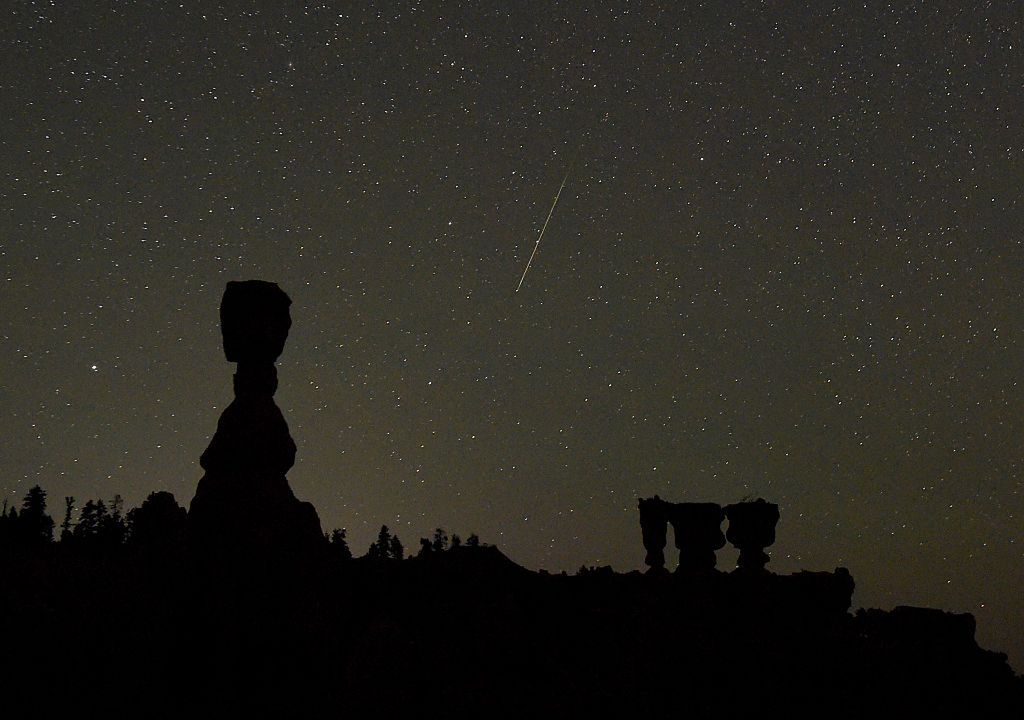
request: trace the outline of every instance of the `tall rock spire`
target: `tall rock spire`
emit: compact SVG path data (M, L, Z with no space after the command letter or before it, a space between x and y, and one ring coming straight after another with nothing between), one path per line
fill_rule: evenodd
M238 367L234 377L234 399L220 417L215 434L199 461L205 472L190 506L188 521L189 547L201 554L239 553L251 557L307 552L324 542L319 519L312 504L296 500L285 475L294 463L296 447L282 413L272 398L278 386L275 362L284 348L291 322L288 296L274 283L254 280L228 283L220 307L221 326L225 356Z

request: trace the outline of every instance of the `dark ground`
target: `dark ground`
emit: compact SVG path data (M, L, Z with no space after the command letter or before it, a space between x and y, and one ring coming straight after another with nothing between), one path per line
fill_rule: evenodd
M0 605L4 626L0 646L11 663L3 682L6 707L50 715L80 712L151 717L288 715L334 717L456 714L495 717L672 713L684 717L746 717L771 710L798 717L1024 717L1024 680L1014 675L1003 656L977 647L972 616L917 608L847 612L852 583L842 572L751 576L717 573L698 579L592 570L572 576L537 574L518 567L492 546L460 547L407 560L253 559L190 561L172 549L148 550L126 546L101 551L53 544L27 551L6 550Z

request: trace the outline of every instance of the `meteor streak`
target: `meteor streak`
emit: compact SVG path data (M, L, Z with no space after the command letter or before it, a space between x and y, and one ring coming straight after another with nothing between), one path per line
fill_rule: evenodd
M572 168L571 164L569 169L566 173L559 187L546 219L541 229L530 257L518 284L515 292L518 293L535 256L558 201Z

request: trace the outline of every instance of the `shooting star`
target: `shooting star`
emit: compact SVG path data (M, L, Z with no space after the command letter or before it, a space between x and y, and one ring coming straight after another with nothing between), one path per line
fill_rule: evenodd
M525 279L527 273L531 266L550 220L572 169L572 164L566 173L559 187L546 219L541 229L530 257L518 284L515 292L518 293Z

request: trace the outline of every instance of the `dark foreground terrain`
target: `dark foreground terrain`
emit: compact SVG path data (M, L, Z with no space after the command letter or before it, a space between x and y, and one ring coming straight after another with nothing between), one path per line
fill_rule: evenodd
M405 560L313 558L188 558L170 548L119 548L102 552L54 544L39 548L4 552L0 609L3 625L0 647L9 667L2 679L4 704L16 717L61 715L165 717L260 717L273 715L335 717L435 717L597 716L750 717L773 709L796 717L1024 717L1024 689L1002 656L975 645L973 617L917 608L848 613L852 579L843 571L786 576L717 573L688 578L595 569L572 576L531 573L509 561L494 546L458 547Z

